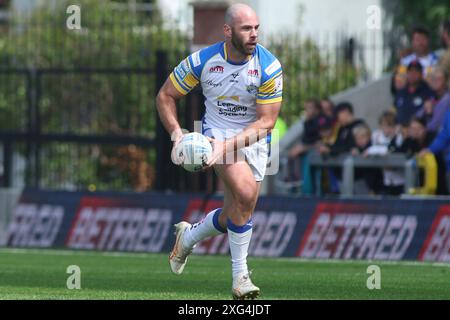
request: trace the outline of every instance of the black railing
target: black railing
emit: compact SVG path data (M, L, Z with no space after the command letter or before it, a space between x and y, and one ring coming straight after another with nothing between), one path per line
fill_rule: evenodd
M2 186L11 187L14 181L14 155L24 159L24 180L21 184L34 188L126 190L144 191L148 190L201 191L213 188L212 174L189 175L180 168L173 165L170 159L171 142L157 115L155 100L156 94L166 79L169 72L166 52L156 52L157 61L155 69L145 68L78 68L0 69L0 82L3 88L0 93L9 102L13 102L16 106L0 110L2 126L0 130L0 141L3 157L3 176L0 181ZM198 89L180 103L180 121L186 129L193 130L193 121L201 118L203 110ZM17 86L12 90L8 90L8 84ZM11 84L12 77L19 79Z

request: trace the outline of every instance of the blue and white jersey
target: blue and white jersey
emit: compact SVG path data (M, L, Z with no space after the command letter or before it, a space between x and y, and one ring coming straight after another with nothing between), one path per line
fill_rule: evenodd
M400 72L402 73L406 73L407 68L410 63L414 61L419 61L423 68L423 77L426 78L430 76L433 70L433 67L438 63L439 59L437 55L433 52L432 52L427 55L423 57L419 57L414 53L411 54L401 59L400 62L401 67Z
M256 121L256 112L258 105L268 104L282 101L283 81L281 63L268 50L258 44L252 55L244 62L237 64L229 60L224 42L221 42L194 53L181 62L170 75L171 81L180 93L186 94L199 84L202 86L205 101L206 111L203 120L203 126L204 130L216 128L221 129L242 129Z

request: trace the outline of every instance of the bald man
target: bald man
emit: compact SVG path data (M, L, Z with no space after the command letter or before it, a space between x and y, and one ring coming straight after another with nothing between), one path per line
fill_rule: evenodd
M252 216L267 166L270 138L270 133L274 126L281 107L283 82L281 64L268 50L258 44L259 20L253 9L243 4L234 4L227 10L223 29L225 41L210 46L194 53L181 62L170 75L157 96L157 108L162 122L174 141L172 159L175 164L183 163L182 155L177 155L174 151L183 134L176 115L176 101L200 84L204 95L206 111L202 121L202 133L209 138L213 146L213 154L206 167L212 167L224 184L224 205L207 214L201 221L193 225L183 222L176 224L176 242L169 258L171 269L176 274L182 274L188 257L197 243L204 239L226 233L228 237L232 263L232 294L234 299L254 299L259 296L261 290L252 283L247 264L248 249L252 233Z

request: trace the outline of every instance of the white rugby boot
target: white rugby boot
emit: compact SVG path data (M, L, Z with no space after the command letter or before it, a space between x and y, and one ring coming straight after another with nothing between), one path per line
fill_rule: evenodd
M176 241L172 251L169 257L170 267L171 265L172 272L178 275L182 273L187 262L187 258L192 252L196 245L190 248L185 247L183 241L183 236L186 230L191 227L191 224L185 222L181 222L174 225L176 229L174 234L176 235Z
M253 284L250 278L251 271L239 276L233 279L232 294L234 300L244 300L249 299L253 300L260 296L260 289Z

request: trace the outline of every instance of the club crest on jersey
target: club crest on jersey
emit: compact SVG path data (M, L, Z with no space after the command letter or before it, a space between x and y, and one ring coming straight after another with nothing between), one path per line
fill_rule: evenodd
M258 87L255 85L248 85L247 88L247 92L255 96L257 95L258 91Z
M224 67L220 66L213 66L215 67L211 67L209 70L210 73L218 73L222 74L224 71Z

